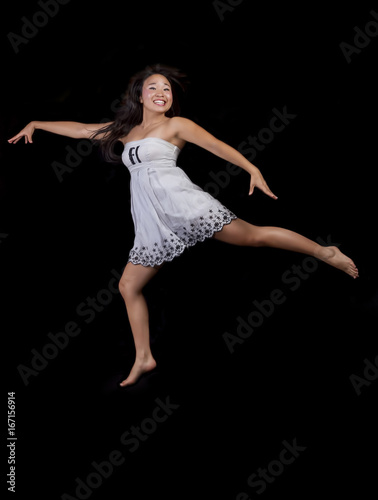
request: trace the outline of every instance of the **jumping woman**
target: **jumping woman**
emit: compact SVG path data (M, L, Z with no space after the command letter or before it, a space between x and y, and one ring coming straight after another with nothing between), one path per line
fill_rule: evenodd
M243 169L250 174L250 196L256 187L273 199L277 199L268 186L259 169L234 148L219 140L189 119L178 116L175 89L180 84L182 75L175 69L158 65L148 67L134 76L130 81L123 104L117 112L114 121L104 124L87 124L66 121L62 122L33 121L7 142L15 144L24 136L25 144L32 143L33 132L38 129L77 139L91 139L98 142L107 161L120 161L113 148L119 140L123 143L122 161L130 171L131 208L135 232L135 240L119 284L120 291L125 302L135 345L136 355L135 362L128 376L120 385L124 387L135 383L141 375L154 369L157 365L150 348L149 317L146 302L142 292L146 284L155 276L162 265L180 255L186 248L206 239L211 238L235 245L257 247L263 246L284 249L309 255L343 271L354 278L358 278L358 271L353 261L334 246L323 246L295 232L283 228L255 226L239 218L209 194L191 182L187 175L175 163L186 142L190 142Z

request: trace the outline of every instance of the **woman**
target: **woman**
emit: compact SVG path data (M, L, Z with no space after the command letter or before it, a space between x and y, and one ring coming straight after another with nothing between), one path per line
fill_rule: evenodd
M142 291L145 286L156 274L165 261L169 261L183 252L185 248L209 237L235 245L248 246L268 246L302 253L313 256L345 272L354 278L358 277L358 271L354 263L335 246L324 247L297 233L282 228L254 226L238 218L217 200L194 184L176 164L177 157L187 141L193 143L250 173L250 196L256 187L273 199L277 199L268 186L258 168L247 160L241 153L218 139L190 120L177 116L177 100L174 93L182 75L172 68L153 66L141 71L131 79L124 102L113 121L106 124L85 124L74 122L45 122L33 121L7 142L16 144L23 136L26 143L32 143L33 132L38 129L78 139L86 138L98 140L107 161L120 160L113 150L118 140L124 144L122 160L131 172L131 207L135 230L135 241L119 284L120 291L125 301L136 350L136 359L129 375L120 385L124 387L135 383L141 375L154 369L157 365L150 348L148 309Z

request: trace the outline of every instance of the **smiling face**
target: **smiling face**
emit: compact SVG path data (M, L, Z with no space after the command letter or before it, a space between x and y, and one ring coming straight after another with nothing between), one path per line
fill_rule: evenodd
M159 74L154 74L147 78L144 82L142 90L142 96L140 97L140 101L147 110L157 113L166 113L171 108L173 101L172 91L171 86L167 78Z

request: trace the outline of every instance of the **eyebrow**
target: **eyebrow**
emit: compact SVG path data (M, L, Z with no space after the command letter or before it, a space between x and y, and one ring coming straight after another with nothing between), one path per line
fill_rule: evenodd
M150 85L156 85L156 82L151 82L153 83L147 84ZM164 83L164 85L169 86L171 85L168 83Z

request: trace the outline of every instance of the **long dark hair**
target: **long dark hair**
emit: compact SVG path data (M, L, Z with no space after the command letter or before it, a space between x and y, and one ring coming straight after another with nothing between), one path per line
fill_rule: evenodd
M171 86L173 100L173 104L166 114L167 117L178 116L180 113L180 98L188 85L187 75L178 69L173 67L160 64L155 64L146 67L137 73L131 78L123 99L119 108L115 114L114 120L111 124L101 128L92 135L91 139L98 143L103 156L106 161L114 163L119 163L121 158L120 154L116 154L115 147L119 140L130 132L132 128L141 123L143 118L143 105L140 101L144 81L149 77L155 74L160 74L167 78ZM97 136L101 134L105 134L100 140Z

